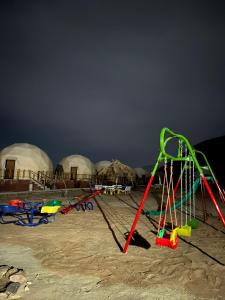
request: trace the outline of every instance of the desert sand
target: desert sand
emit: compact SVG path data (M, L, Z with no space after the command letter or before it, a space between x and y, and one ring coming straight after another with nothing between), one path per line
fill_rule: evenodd
M142 214L137 225L137 230L150 244L150 248L146 249L132 245L128 249L127 254L122 254L121 249L125 243L124 233L130 230L138 205L143 195L143 191L136 191L129 195L122 195L112 196L104 195L96 197L94 204L94 210L82 212L74 210L67 215L57 214L54 222L31 228L17 226L13 224L0 224L1 239L0 248L0 265L8 264L25 270L28 280L32 282L29 291L21 298L25 300L96 299L119 299L128 300L151 299L224 299L225 295L225 230L209 200L208 210L210 215L206 223L200 222L199 228L193 231L191 237L179 239L179 244L176 250L155 245L157 218L148 218ZM154 191L149 195L144 209L157 208L157 199L159 191ZM68 204L66 197L63 197L64 204ZM200 217L201 211L197 209Z

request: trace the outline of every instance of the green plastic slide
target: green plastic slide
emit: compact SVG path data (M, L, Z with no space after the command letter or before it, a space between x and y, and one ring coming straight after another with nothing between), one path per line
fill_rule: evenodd
M175 207L176 209L181 207L182 204L186 202L186 201L190 199L191 196L194 192L195 194L200 183L200 178L197 178L194 183L190 191L186 194L184 198L183 198L178 202L176 203ZM145 215L148 216L158 216L160 215L160 211L158 210L147 210L146 212L145 210ZM209 181L214 182L212 177L211 176L207 176L206 178L208 182ZM173 211L174 210L174 206L171 206L171 210ZM166 213L165 212L165 208L163 211L162 209L162 214Z

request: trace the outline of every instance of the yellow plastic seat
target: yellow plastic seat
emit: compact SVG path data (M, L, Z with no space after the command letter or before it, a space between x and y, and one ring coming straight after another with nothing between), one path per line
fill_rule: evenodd
M177 234L180 236L186 237L190 237L191 235L191 230L192 230L191 226L187 225L184 225L184 226L177 228Z
M46 213L53 214L57 213L58 209L62 206L42 206L41 211L41 213Z
M172 230L170 237L170 241L173 246L177 243L177 232L178 228L176 228Z

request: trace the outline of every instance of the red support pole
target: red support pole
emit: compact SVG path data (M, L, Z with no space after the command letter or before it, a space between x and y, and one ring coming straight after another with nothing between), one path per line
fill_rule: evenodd
M221 189L217 180L215 180L216 185L218 189L222 199L223 199L225 205L225 197L222 190Z
M135 217L133 224L125 245L123 251L123 253L127 253L126 252L130 243L130 241L132 237L137 224L138 220L143 208L145 202L148 194L150 190L151 185L154 178L153 174L150 178L147 186L142 199L138 210Z
M210 187L205 177L206 176L202 176L202 179L207 190L214 204L218 214L225 228L225 219L218 205L216 200Z
M205 198L205 188L202 184L201 182L201 201L203 212L203 219L205 223L207 219L207 210Z

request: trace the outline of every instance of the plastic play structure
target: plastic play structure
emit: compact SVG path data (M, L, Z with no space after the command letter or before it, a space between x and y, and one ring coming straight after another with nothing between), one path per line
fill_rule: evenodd
M123 250L123 254L127 251L141 213L143 212L143 208L157 170L160 163L164 163L164 177L162 187L161 202L159 210L154 210L146 211L145 214L149 216L159 216L158 225L158 231L155 241L156 245L168 247L172 249L176 249L178 245L178 236L190 237L192 229L198 228L198 222L195 217L196 205L195 193L200 184L201 188L205 187L216 209L219 218L225 227L225 218L222 212L211 188L208 182L214 182L222 204L225 205L225 197L224 192L221 188L204 153L193 149L187 138L180 134L176 134L167 128L162 128L160 135L160 152L157 160L152 172L134 220ZM169 154L166 149L172 140L177 146L177 153L174 155ZM174 169L178 169L179 165L179 170L178 179L175 185L173 185L174 177ZM179 199L176 195L178 188L180 192ZM204 217L206 208L203 202ZM203 162L203 166L200 166L199 159ZM169 216L169 224L165 221ZM207 176L203 173L207 171Z
M12 223L16 225L31 227L37 226L42 224L46 224L55 219L55 215L58 211L61 206L61 200L50 200L46 203L38 202L25 202L19 199L10 200L7 205L0 205L0 224L7 224Z
M75 209L78 211L80 211L81 208L83 211L88 210L93 210L93 205L91 201L94 198L102 193L100 190L98 190L93 192L88 195L82 195L74 198L78 200L75 204L71 204L67 207L63 208L61 211L62 214L66 214Z
M175 207L171 207L171 211L172 210L182 207L182 205L190 199L196 192L200 185L202 189L201 183L202 185L201 179L199 176L194 182L189 191L183 198L176 202ZM146 210L145 213L146 216L159 216L161 212L162 213L164 214L165 213L165 209L162 209L162 211L160 210ZM210 176L206 176L207 181L210 182L214 183L213 178Z

